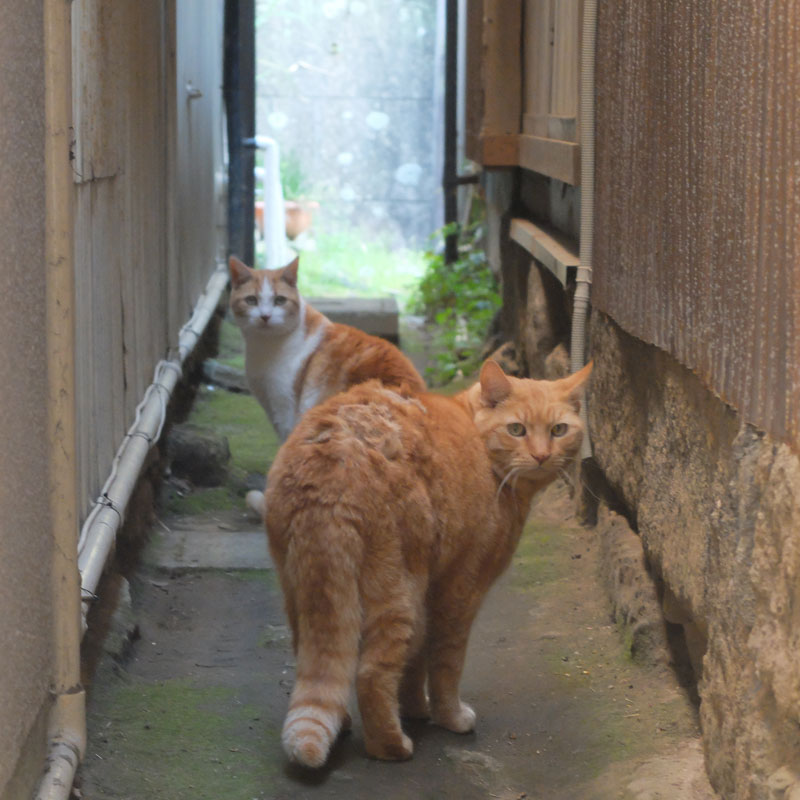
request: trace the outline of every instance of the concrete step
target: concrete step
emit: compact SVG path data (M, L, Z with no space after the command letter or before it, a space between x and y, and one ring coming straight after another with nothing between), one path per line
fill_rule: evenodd
M334 322L350 325L369 334L384 338L396 344L399 340L399 310L396 300L392 297L365 298L353 297L335 298L306 298L311 305Z

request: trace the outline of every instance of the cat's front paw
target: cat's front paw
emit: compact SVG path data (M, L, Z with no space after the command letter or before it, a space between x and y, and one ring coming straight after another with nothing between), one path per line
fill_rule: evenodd
M387 736L379 738L374 738L366 737L365 742L365 747L368 755L377 759L399 761L411 759L413 752L413 744L411 739L404 732L397 736Z
M266 509L265 500L263 492L255 490L251 490L246 493L245 502L248 508L254 515L263 520L266 514Z
M433 713L432 720L435 724L453 732L465 734L474 730L476 721L476 713L470 706L460 701L458 709L438 709Z

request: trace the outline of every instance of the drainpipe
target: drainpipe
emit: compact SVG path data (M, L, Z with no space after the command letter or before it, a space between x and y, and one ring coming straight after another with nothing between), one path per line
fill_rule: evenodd
M45 209L46 341L48 366L49 504L52 539L52 616L53 670L51 688L53 701L48 722L47 764L36 795L37 800L66 800L86 745L85 696L80 677L80 599L77 557L78 504L77 500L75 410L75 350L73 232L72 206L73 188L70 160L71 118L71 34L70 5L62 0L45 0L43 9L44 29L45 121Z
M117 533L124 520L126 508L150 449L159 440L166 417L167 406L175 386L182 374L183 363L192 351L214 313L228 281L228 270L225 262L219 262L194 310L193 315L180 331L177 352L172 359L160 361L156 366L154 378L136 411L135 419L113 461L110 475L83 526L78 545L78 564L81 576L82 606L82 632L86 631L86 619L90 605L108 560L114 548Z
M573 309L571 343L571 371L576 372L585 365L586 324L590 303L590 291L592 280L592 258L594 214L595 122L595 52L597 5L596 0L585 0L583 11L582 49L581 58L580 134L581 156L581 206L579 263ZM581 459L591 458L592 453L586 409L586 400L584 395L581 405L581 417L586 431L581 448Z

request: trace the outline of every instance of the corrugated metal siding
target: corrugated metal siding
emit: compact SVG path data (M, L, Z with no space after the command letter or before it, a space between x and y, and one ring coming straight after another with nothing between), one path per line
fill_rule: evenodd
M219 254L214 175L222 169L221 128L222 4L211 0L114 0L73 0L73 77L75 204L78 428L81 500L85 511L98 493L108 473L114 455L134 417L135 408L152 379L155 364L176 344L178 332L204 287ZM202 93L196 100L187 99L187 83ZM196 67L201 53L204 66Z
M800 443L800 267L798 245L800 186L800 62L800 4L759 0L616 0L599 4L597 56L597 132L594 306L609 314L630 333L671 353L752 423L782 439Z

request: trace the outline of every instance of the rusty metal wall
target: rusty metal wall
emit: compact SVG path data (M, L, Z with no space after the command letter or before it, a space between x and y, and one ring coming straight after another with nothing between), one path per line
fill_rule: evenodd
M595 239L593 305L615 319L626 331L671 353L752 424L796 446L800 443L800 254L797 247L800 222L800 3L789 0L611 0L598 8Z
M74 0L72 7L76 286L78 435L81 501L86 511L108 475L112 461L159 360L177 343L177 338L220 255L224 238L218 213L222 154L221 125L222 3L213 0Z

